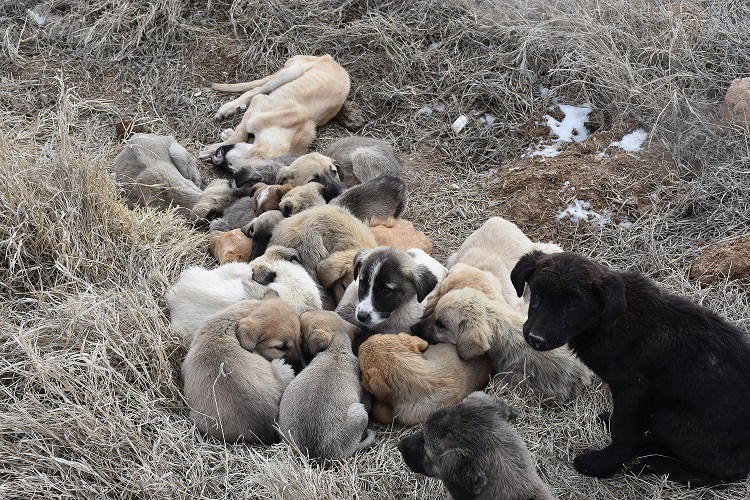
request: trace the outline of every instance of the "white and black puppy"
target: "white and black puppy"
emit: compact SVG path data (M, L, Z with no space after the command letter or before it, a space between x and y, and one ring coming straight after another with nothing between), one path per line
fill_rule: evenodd
M371 250L365 249L358 252L354 259L354 281L349 285L336 310L345 319L372 332L383 333L395 333L406 332L421 319L425 307L422 303L427 296L446 275L447 269L420 249L412 249L404 251L391 247L378 247Z

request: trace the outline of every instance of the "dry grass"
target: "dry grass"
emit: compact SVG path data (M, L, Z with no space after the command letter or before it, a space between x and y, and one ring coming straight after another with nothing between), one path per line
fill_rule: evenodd
M162 293L188 264L209 264L206 238L170 214L124 209L111 179L111 164L120 147L114 138L113 123L126 116L158 133L172 133L192 151L215 140L223 125L209 119L225 97L207 90L208 82L244 80L275 70L290 54L331 52L352 74L352 96L370 120L363 133L392 139L408 160L409 214L435 241L437 255L444 259L485 217L486 196L475 177L524 151L530 140L524 131L545 113L553 97L594 106L592 128L620 130L635 124L646 126L674 157L685 180L671 186L673 200L627 230L615 228L567 235L561 243L622 269L638 268L676 292L685 294L750 329L748 293L734 284L720 283L703 290L687 280L687 269L702 240L713 241L748 232L750 157L747 132L716 123L716 109L731 79L750 74L750 7L744 0L682 1L686 13L676 15L666 3L642 0L470 1L462 2L349 0L342 2L309 0L249 2L166 0L46 0L0 4L0 191L0 251L5 259L0 271L0 492L2 498L43 497L441 498L441 484L409 472L394 445L409 429L379 426L377 446L327 470L310 464L284 444L268 448L224 445L202 439L189 422L180 391L179 365L185 353L166 318ZM516 426L528 444L543 475L562 499L702 498L738 499L750 496L750 481L722 490L687 490L658 478L617 477L599 482L574 472L570 461L578 451L607 442L593 417L607 405L608 393L600 385L568 404L543 404L515 389L493 385L491 390L523 408ZM316 148L346 134L332 125L322 130ZM449 125L460 114L472 115L466 130L454 135ZM497 118L491 128L476 119L488 112ZM551 91L542 99L540 84ZM429 105L432 114L416 113Z

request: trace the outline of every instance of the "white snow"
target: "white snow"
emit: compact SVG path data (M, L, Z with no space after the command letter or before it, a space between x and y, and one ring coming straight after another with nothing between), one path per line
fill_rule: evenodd
M457 134L461 132L464 128L468 122L468 117L465 115L461 115L452 123L451 127L454 133Z
M45 23L46 19L45 16L31 9L27 9L27 11L37 25L41 26Z
M591 107L587 106L578 107L569 105L559 104L559 108L564 114L563 120L559 121L548 115L544 115L552 133L558 137L554 142L569 142L571 141L580 142L584 140L588 137L588 131L585 126L588 116L591 111Z
M615 141L609 144L609 147L619 147L624 150L630 152L636 152L641 150L641 146L648 136L647 132L642 129L638 129L633 132L624 136L620 141Z
M592 224L595 228L600 228L611 222L611 213L609 213L602 215L593 210L589 202L576 199L574 199L572 203L564 210L558 213L557 217L560 221L565 220L569 220L576 223L583 221Z

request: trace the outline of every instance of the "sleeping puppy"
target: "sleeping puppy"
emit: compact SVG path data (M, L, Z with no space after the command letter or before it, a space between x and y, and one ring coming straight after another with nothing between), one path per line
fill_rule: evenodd
M514 386L521 384L542 396L566 400L578 394L591 380L590 372L564 347L543 353L531 349L524 340L521 332L526 317L508 304L504 299L503 290L495 276L488 272L463 264L457 264L452 267L443 281L427 300L423 319L412 328L412 333L432 342L445 342L455 345L461 359L467 360L486 354L490 356L495 373L501 374L506 382Z
M434 411L444 406L456 404L471 392L486 387L489 381L492 367L488 358L484 355L465 362L458 357L455 346L448 344L429 345L423 339L403 333L373 335L360 345L358 356L362 373L362 385L373 396L372 417L382 423L398 422L409 426L422 422Z
M264 254L269 244L274 229L284 218L283 214L278 210L272 210L263 213L254 219L248 224L241 229L244 234L252 239L252 251L250 259L252 261Z
M243 227L250 223L256 217L253 209L254 197L250 196L243 196L224 209L221 217L210 222L209 228L209 232L216 231L230 231L234 229L238 229Z
M301 360L299 321L294 312L272 292L262 300L243 300L211 316L197 332L182 366L185 398L190 409L190 416L200 431L222 441L272 444L279 440L274 427L282 394L294 376L293 367L284 364L284 360L293 362Z
M278 204L278 208L285 217L289 217L302 211L312 207L325 205L326 201L323 194L324 186L317 182L309 182L309 183L294 187L285 194Z
M466 498L481 500L551 500L555 497L537 473L533 459L528 449L509 421L517 416L518 410L503 400L481 392L473 392L457 405L440 409L431 414L419 431L401 440L397 445L407 466L415 472L442 480L449 493L449 498L459 499Z
M614 271L586 257L570 252L546 255L537 251L524 255L513 269L511 279L519 294L528 286L531 296L527 322L523 326L524 339L535 349L547 352L567 342L576 353L611 389L614 410L608 420L612 442L603 449L579 454L573 461L578 472L595 477L611 477L626 462L640 456L636 463L627 465L629 472L669 474L669 479L694 486L722 484L742 480L750 473L750 352L750 335L713 312L682 297L665 292L640 273Z
M231 262L249 262L252 251L252 240L243 234L240 229L233 229L229 231L212 231L209 235L209 247L211 252L220 264Z
M244 167L249 158L273 158L285 155L300 155L305 153L316 136L316 128L331 120L338 112L346 100L350 87L349 74L329 54L319 56L297 55L286 61L283 68L271 75L258 80L236 84L213 84L214 90L225 92L244 92L241 96L223 105L216 114L217 119L224 119L234 114L239 109L244 111L242 122L229 134L222 134L223 142L206 147L199 155L200 159L211 162L218 166L228 165L235 170Z
M372 332L381 333L398 333L407 331L422 318L424 307L422 302L425 298L445 276L447 271L440 263L419 249L411 249L405 252L392 247L379 247L373 250L362 250L356 254L354 261L353 275L355 279L349 286L336 309L343 318Z
M419 248L431 256L433 249L433 244L422 231L417 230L410 221L403 219L398 219L390 217L386 219L373 218L369 222L369 227L376 241L379 246L392 246L398 249L406 251L411 248Z
M288 386L281 399L278 423L280 432L284 439L318 461L344 459L361 449L372 446L375 436L374 431L367 429L369 421L368 413L362 401L364 396L361 384L358 360L353 354L351 340L357 329L330 311L309 311L301 315L300 320L303 341L314 357L310 363Z
M189 342L208 317L235 303L248 298L261 299L269 289L276 292L298 315L310 309L320 309L322 305L320 294L317 284L298 263L299 255L292 249L277 247L270 247L264 256L249 263L232 262L210 270L195 265L182 272L178 280L165 295L170 311L170 324Z
M379 176L348 189L329 202L333 205L338 205L346 208L357 218L364 221L368 221L373 218L386 219L390 217L398 218L406 207L406 185L402 178L398 176L385 174Z
M278 210L282 199L293 187L291 184L274 184L268 185L264 183L256 183L254 186L253 209L256 216L268 211Z
M251 157L243 159L244 166L240 168L235 168L228 164L224 158L222 158L223 163L216 166L234 172L233 177L236 186L241 187L249 184L253 185L257 183L272 184L276 183L276 177L279 169L292 163L299 156L285 155L280 157L268 159L254 158Z
M401 178L403 174L402 166L390 142L383 140L368 137L352 136L335 141L327 147L324 154L333 159L339 169L340 178L347 188L360 183L364 183L382 174L390 174Z
M326 203L342 193L344 191L344 187L339 178L337 168L331 159L319 153L310 153L299 157L288 166L283 167L279 169L276 180L277 184L290 184L296 187L312 182L316 182L320 184L324 187L323 194Z

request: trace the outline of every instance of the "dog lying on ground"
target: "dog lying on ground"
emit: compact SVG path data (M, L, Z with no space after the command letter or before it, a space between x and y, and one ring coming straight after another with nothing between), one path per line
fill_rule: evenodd
M594 477L611 477L625 463L639 456L656 453L628 466L628 470L638 473L669 474L669 479L697 486L737 481L746 477L750 471L750 353L750 336L709 310L686 299L660 290L653 282L636 272L617 272L583 256L570 252L547 255L534 251L522 257L512 271L511 279L519 295L527 283L531 296L528 319L522 328L525 339L535 349L545 351L568 343L584 363L611 388L614 408L609 421L612 443L603 449L580 454L573 461L578 472Z
M422 318L424 307L422 302L435 287L445 276L447 271L441 264L421 250L417 249L402 251L392 247L377 247L376 249L359 251L354 258L353 276L355 280L351 282L335 310L345 319L374 333L398 333L407 331Z
M243 234L240 229L234 229L229 231L214 231L209 234L209 247L211 252L220 264L224 264L230 262L249 262L252 251L252 240Z
M211 221L209 225L209 232L218 231L230 231L234 229L240 229L248 224L256 217L253 209L254 197L250 196L243 196L236 200L232 204L225 208L220 217Z
M277 292L281 299L288 304L297 315L311 309L320 309L322 305L320 294L317 284L299 264L294 262L299 260L298 254L293 249L278 247L270 247L264 256L249 263L232 262L210 270L197 266L191 267L182 272L178 280L165 295L170 311L170 324L189 342L207 318L237 302L247 298L261 299L269 289Z
M209 318L195 335L182 366L185 398L190 409L190 416L202 432L223 441L271 444L279 440L274 426L283 392L294 377L292 367L283 363L291 358L301 359L299 324L298 318L284 302L273 297L273 293L262 300L243 300Z
M241 96L221 106L216 115L216 119L224 119L236 113L238 109L245 111L243 118L232 134L219 143L208 146L199 155L200 159L211 162L218 166L227 166L235 171L244 166L247 157L271 158L287 155L301 155L305 153L316 136L316 128L326 123L336 115L344 103L350 89L349 74L328 54L321 56L298 55L289 59L281 70L267 77L250 82L235 84L214 84L213 89L222 92L244 92Z
M423 339L403 333L372 335L360 345L358 354L362 376L362 386L373 396L372 415L379 422L388 424L394 422L411 425L423 422L432 412L444 406L457 403L471 392L485 387L489 383L492 366L487 356L481 356L468 361L461 360L456 353L455 346L448 344L429 345Z
M454 265L426 302L423 320L412 328L412 333L432 342L445 342L454 344L461 359L468 360L480 355L489 354L495 372L504 376L506 381L513 386L522 384L542 396L566 400L578 394L591 380L590 372L565 347L544 353L533 350L523 339L522 330L526 317L506 303L502 287L492 273L460 263Z
M308 350L316 353L308 366L289 384L281 399L278 423L280 432L284 438L311 457L320 461L345 459L358 450L371 446L375 438L374 431L368 430L369 416L363 402L363 391L361 386L358 359L353 355L351 341L355 328L331 311L309 311L301 315L300 320L303 342L308 345Z
M333 159L339 167L340 177L345 186L349 188L357 184L366 182L382 174L391 174L400 178L403 176L403 168L390 142L378 139L367 137L352 136L335 141L327 147L324 154Z
M530 452L509 421L516 417L518 410L505 401L480 392L472 392L459 404L437 410L428 417L421 430L401 440L397 445L407 466L415 472L441 479L449 492L449 498L470 498L480 500L552 500L554 497L549 488L538 475Z
M228 165L224 165L224 168L233 172L233 179L236 186L241 187L248 184L253 185L257 183L263 183L268 185L275 184L278 171L281 167L290 165L299 156L289 155L285 155L280 157L264 159L251 157L243 159L243 166L235 169Z
M422 231L417 230L410 221L403 219L398 219L391 217L384 220L377 218L370 219L369 227L376 241L379 246L391 246L405 251L411 248L419 248L431 256L433 249L433 244Z
M242 228L242 232L252 240L252 251L250 261L254 260L264 254L268 246L274 229L284 218L283 214L278 210L272 210L264 212Z

